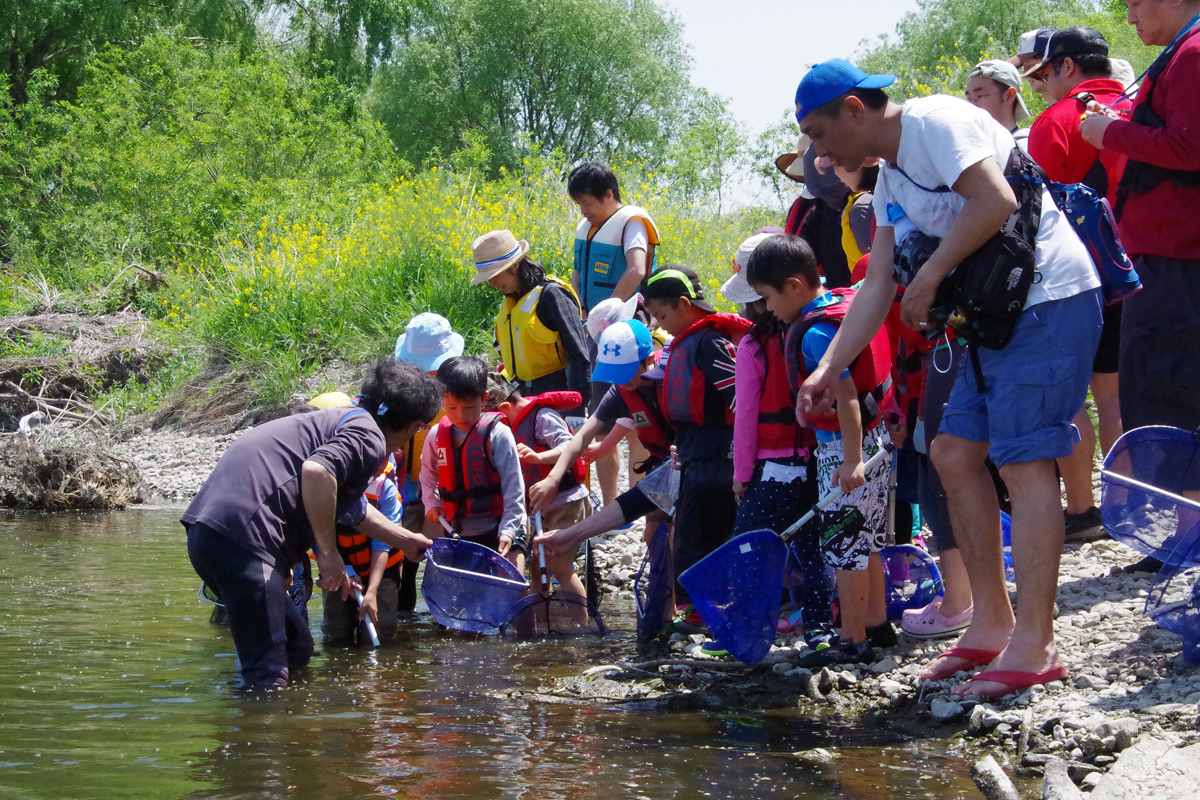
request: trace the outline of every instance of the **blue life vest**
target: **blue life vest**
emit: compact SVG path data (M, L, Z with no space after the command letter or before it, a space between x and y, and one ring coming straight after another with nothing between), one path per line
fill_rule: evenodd
M623 243L624 231L627 223L634 219L641 219L646 225L649 243L647 273L653 272L655 261L654 248L660 242L657 227L643 208L625 204L595 230L585 218L577 226L574 247L574 267L580 276L580 298L583 308L589 310L610 297L626 270L626 261Z

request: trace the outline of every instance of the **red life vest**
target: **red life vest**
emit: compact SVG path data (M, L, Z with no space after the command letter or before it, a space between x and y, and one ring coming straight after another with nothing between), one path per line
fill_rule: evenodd
M583 398L577 391L553 391L527 398L530 402L511 423L516 441L529 447L536 452L545 452L549 449L540 445L536 440L536 425L537 411L543 407L558 411L572 410L580 406ZM581 459L577 459L570 469L563 477L558 488L560 492L568 490L584 482L588 470ZM554 466L522 463L526 492L536 483L548 477Z
M660 394L660 407L671 424L690 424L706 427L728 427L733 425L733 412L718 395L716 386L711 386L696 362L696 354L703 330L712 326L731 340L731 363L736 358L735 347L752 323L736 314L712 313L697 321L675 336L671 344ZM729 386L735 381L732 369L727 379Z
M669 425L663 416L659 404L660 396L657 390L647 393L651 402L646 401L645 397L640 391L631 391L620 385L618 391L634 421L636 434L639 440L653 458L667 458L672 439Z
M759 404L757 434L758 438L758 447L763 449L780 450L791 448L794 452L809 445L805 432L797 423L784 355L783 339L782 335L771 335L765 343L759 342L759 352L764 364L764 381Z
M453 440L452 425L449 418L443 418L436 427L436 449L438 461L439 495L447 516L457 529L461 529L462 517L502 517L504 505L500 477L490 457L490 435L494 425L504 420L503 415L496 412L484 412L462 442L456 447Z
M929 339L900 321L900 305L904 287L897 286L897 293L885 323L896 347L894 362L895 393L898 406L905 415L910 429L922 415L922 405L926 375L923 356L937 346L937 341Z
M888 404L893 394L891 350L887 331L881 327L869 344L850 364L850 376L858 392L863 431L873 430L882 420L882 408ZM790 387L796 392L808 375L801 347L802 338L813 326L825 321L839 327L855 294L855 289L840 288L829 291L837 300L796 319L787 332L785 353ZM828 431L839 431L840 427L835 409L824 415L806 414L805 418L811 428Z
M339 525L336 530L337 534L337 548L345 563L353 567L357 575L367 580L370 574L371 548L371 539L352 528ZM381 473L377 474L368 485L365 494L369 502L378 507L378 500L383 481L390 479L395 470L389 461ZM389 568L403 560L403 553L397 548L393 547L389 549L385 568Z

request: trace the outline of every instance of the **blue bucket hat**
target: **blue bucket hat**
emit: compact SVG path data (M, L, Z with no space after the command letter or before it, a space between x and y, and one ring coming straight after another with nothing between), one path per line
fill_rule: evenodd
M812 111L823 106L855 88L874 89L883 89L896 81L893 75L870 75L842 59L832 59L813 66L800 82L796 94L795 101L797 106L796 117L798 123Z
M414 364L423 371L430 372L436 371L441 364L450 358L462 355L464 348L464 337L453 331L448 320L441 316L430 312L424 312L414 317L408 324L405 332L398 337L394 353L396 361Z

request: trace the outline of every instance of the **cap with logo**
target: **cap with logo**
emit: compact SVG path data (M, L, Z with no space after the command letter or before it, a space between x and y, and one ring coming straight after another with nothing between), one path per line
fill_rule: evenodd
M716 309L704 299L699 277L689 268L675 265L658 270L645 280L641 292L645 300L688 298L691 305L711 314Z
M796 120L801 123L808 114L856 88L873 89L882 89L894 83L896 77L889 75L871 75L842 59L833 59L814 65L801 81L796 92Z
M635 319L613 323L604 330L597 345L597 362L592 373L592 381L621 385L629 383L636 375L638 364L651 355L653 348L652 339L648 329L640 322Z
M1051 27L1042 27L1022 34L1019 40L1016 56L1024 61L1034 57L1040 60L1043 56L1051 34L1056 30Z
M1108 43L1099 31L1087 26L1075 26L1056 30L1050 34L1042 59L1023 73L1023 77L1028 77L1040 71L1053 62L1069 57L1077 57L1087 55L1099 55L1107 57L1109 50Z

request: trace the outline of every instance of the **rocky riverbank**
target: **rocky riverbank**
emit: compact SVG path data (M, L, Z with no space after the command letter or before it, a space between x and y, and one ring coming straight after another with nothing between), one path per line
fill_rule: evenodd
M1187 771L1178 769L1147 779L1145 766L1170 758L1200 757L1200 668L1181 660L1181 638L1160 628L1141 614L1154 576L1122 573L1119 568L1136 560L1136 553L1110 540L1066 546L1059 580L1057 636L1071 678L983 704L951 697L948 690L963 677L923 685L916 680L921 667L950 644L906 638L872 664L812 671L796 666L804 648L800 636L780 634L764 663L751 667L700 653L701 634L674 633L654 660L630 660L589 670L588 675L547 688L546 699L559 702L652 703L665 709L808 706L814 714L867 717L951 736L965 757L990 752L1008 771L1024 776L1065 776L1097 797L1149 797L1143 787L1156 786L1156 800L1194 795L1194 782L1185 795L1172 794ZM137 465L153 494L181 501L193 495L237 433L218 436L190 436L159 431L136 435L114 449ZM641 524L596 540L595 552L608 593L629 591L644 551Z

